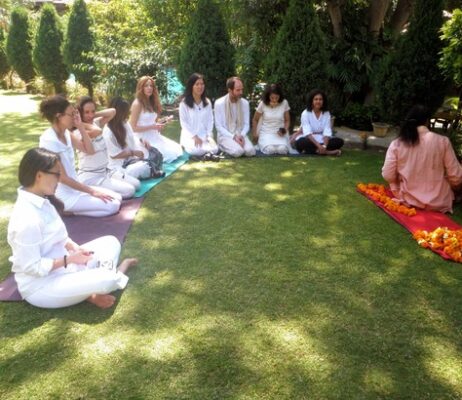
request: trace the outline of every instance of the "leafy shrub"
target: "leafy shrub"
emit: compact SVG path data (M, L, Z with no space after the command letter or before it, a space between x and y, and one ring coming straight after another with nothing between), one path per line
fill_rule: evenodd
M33 52L33 61L38 71L43 78L54 86L55 93L62 93L65 89L65 81L68 75L66 68L63 61L62 50L63 34L59 18L53 5L46 4L42 7L39 25L37 30L35 46Z
M12 11L11 18L10 29L8 34L6 47L8 60L13 69L15 70L21 79L25 82L27 90L30 91L31 87L30 83L35 76L35 72L32 60L32 35L28 11L23 8L17 8Z
M362 104L358 103L349 103L337 118L336 125L344 125L353 129L369 131L373 131L372 122L377 121L379 117L379 111L377 107L372 105L366 106Z

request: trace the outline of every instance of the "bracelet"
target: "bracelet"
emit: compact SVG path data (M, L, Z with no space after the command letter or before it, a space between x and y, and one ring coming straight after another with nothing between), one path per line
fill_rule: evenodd
M67 268L67 255L64 255L64 268Z

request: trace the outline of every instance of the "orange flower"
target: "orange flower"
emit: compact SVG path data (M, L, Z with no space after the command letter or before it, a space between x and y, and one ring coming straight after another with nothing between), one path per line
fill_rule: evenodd
M370 183L366 184L362 183L357 184L357 189L361 192L366 194L375 201L383 204L386 209L400 213L405 215L412 216L416 215L416 211L415 208L405 206L393 201L393 199L386 194L386 190L384 186L379 184Z
M430 232L423 230L416 231L413 235L419 245L425 248L430 248L436 250L442 250L448 257L457 262L462 262L462 229L458 230L451 230L446 227L439 227Z

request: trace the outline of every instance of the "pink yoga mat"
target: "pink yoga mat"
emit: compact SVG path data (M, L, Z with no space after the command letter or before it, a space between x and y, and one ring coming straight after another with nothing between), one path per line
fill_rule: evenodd
M77 216L63 218L70 237L78 244L82 244L102 236L108 235L112 235L117 237L122 244L141 205L144 197L124 201L118 214L109 217L97 218ZM0 282L0 301L20 301L22 298L18 290L14 275L10 274L4 281Z
M416 208L416 215L412 216L408 216L394 211L389 210L382 204L369 197L368 195L358 190L358 192L366 197L385 212L389 216L413 234L418 230L432 231L439 227L446 227L452 230L462 229L462 226L453 221L449 216L440 212L424 210ZM445 252L438 250L430 249L442 257L449 260L451 259ZM387 195L391 197L394 195L387 188Z

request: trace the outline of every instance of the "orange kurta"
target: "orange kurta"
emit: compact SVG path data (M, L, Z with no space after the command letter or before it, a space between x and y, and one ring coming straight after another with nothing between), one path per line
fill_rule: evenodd
M452 212L452 205L454 198L452 188L462 183L462 167L458 161L448 138L431 132L424 126L418 126L419 142L416 146L411 146L398 139L393 140L388 149L382 171L382 175L388 183L396 198L412 206L443 212Z

